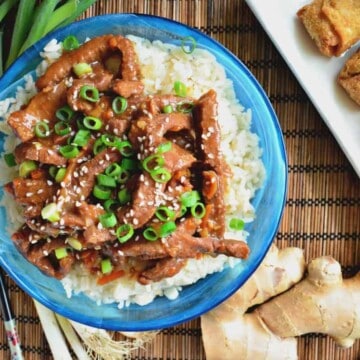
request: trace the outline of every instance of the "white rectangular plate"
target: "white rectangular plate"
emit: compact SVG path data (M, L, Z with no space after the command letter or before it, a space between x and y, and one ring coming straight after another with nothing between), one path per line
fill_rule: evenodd
M312 0L245 0L270 37L307 94L336 139L360 178L360 107L348 97L344 90L338 85L336 79L347 58L355 51L358 45L349 50L344 56L336 58L328 58L321 54L298 19L296 13L303 5L308 4Z

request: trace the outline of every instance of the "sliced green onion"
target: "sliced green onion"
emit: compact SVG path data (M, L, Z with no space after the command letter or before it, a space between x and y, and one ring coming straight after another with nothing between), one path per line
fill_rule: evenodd
M156 151L159 155L160 154L170 151L172 147L172 142L168 141L163 143L162 143L157 147Z
M109 212L109 213L102 214L98 217L100 222L104 228L109 228L114 227L117 223L117 219L114 213Z
M176 226L175 222L171 221L165 222L167 223L162 224L159 230L159 235L161 238L169 236L172 233L176 230Z
M180 212L180 217L181 217L185 215L187 211L187 207L183 205L181 205Z
M77 38L73 35L68 35L63 41L62 45L64 50L69 51L76 49L80 46L80 44Z
M190 210L193 217L200 219L204 217L206 213L205 205L201 202L198 202L192 206Z
M194 104L191 102L181 102L183 103L179 103L176 108L177 111L183 113L190 113L193 109L194 108Z
M110 198L111 194L111 189L96 184L93 189L93 195L98 199L102 200L106 200Z
M174 86L174 90L176 95L181 97L185 97L187 93L187 89L185 84L183 82L179 81L175 81Z
M56 112L56 116L60 121L64 121L66 122L70 121L74 114L74 110L71 109L70 106L66 105L61 108L59 108Z
M146 240L153 241L157 240L159 236L158 235L156 231L153 227L148 227L143 231L143 235Z
M106 146L103 142L101 137L97 139L94 144L93 151L94 155L96 155L102 151L106 148Z
M119 164L115 163L110 164L105 170L105 174L109 176L114 177L118 176L121 172L122 169Z
M57 208L57 204L55 203L50 203L43 208L41 212L41 215L44 220L47 220L51 222L56 222L60 220L60 213L58 209Z
M83 76L84 75L91 74L93 71L91 65L90 65L87 63L78 63L74 65L73 66L73 70L75 74L79 77Z
M125 140L127 141L119 141L116 145L116 146L119 151L123 156L128 157L134 154L134 151L132 145L129 141Z
M135 159L123 158L121 162L121 168L125 170L135 170L139 168L139 162L136 160Z
M61 122L57 122L54 127L55 133L60 136L63 136L68 134L71 132L71 128L69 124L68 123L64 121L59 121Z
M173 112L173 108L171 104L167 104L169 105L165 105L162 109L162 112L165 113L171 113Z
M101 262L101 272L104 274L108 274L112 272L113 267L110 259L103 259Z
M68 237L66 240L67 243L74 249L79 251L82 250L83 246L81 242L77 239L73 237Z
M113 204L114 205L118 203L113 199L108 199L104 202L103 206L104 208L107 212L111 212Z
M58 170L58 167L57 167L53 165L49 167L49 173L52 178L55 178L56 175Z
M150 173L152 171L163 167L165 163L165 159L161 156L157 154L154 154L147 157L142 161L142 165L145 170Z
M65 168L59 168L56 173L55 177L54 178L57 183L60 183L65 177L67 169Z
M134 233L134 229L133 228L130 224L124 224L120 226L119 226L116 231L116 235L120 243L123 243L127 241L132 237Z
M14 154L12 153L8 153L4 154L4 160L8 167L13 167L17 165Z
M70 144L68 145L60 146L59 151L62 155L64 157L68 159L75 158L79 153L79 149L75 146Z
M150 172L150 174L153 180L160 183L164 183L168 182L171 178L171 174L167 169L163 168L158 168Z
M114 135L110 134L104 134L100 136L103 143L104 144L109 147L117 147L120 142L120 139Z
M49 126L45 121L40 121L36 123L34 129L35 135L40 138L44 138L50 135L50 131Z
M121 171L120 173L117 177L117 179L116 177L118 183L121 184L125 184L129 178L130 176L129 172L126 170L122 168L121 167Z
M120 203L120 205L124 205L130 201L131 199L131 195L129 191L125 188L123 189L121 189L118 193L118 199Z
M112 107L113 111L117 114L121 114L122 113L127 109L128 103L126 99L126 98L120 96L116 96L112 102Z
M193 53L196 47L196 40L191 36L187 36L183 38L181 42L181 49L182 49L184 53L189 54ZM190 43L188 46L187 43Z
M229 223L229 225L230 229L239 231L244 229L245 224L243 220L238 218L232 218Z
M116 182L114 178L105 174L99 174L95 177L97 178L97 183L102 186L107 187L115 188L116 186Z
M101 129L102 125L102 120L96 117L91 116L87 116L83 119L83 123L85 127L91 130L97 130Z
M64 247L59 248L55 249L55 257L59 260L63 259L63 258L67 257L68 253L66 248Z
M156 209L155 214L158 219L162 221L167 221L174 220L175 216L175 212L169 208L165 206L161 206Z
M87 145L91 136L90 130L80 129L75 135L74 139L72 141L72 145L75 145L83 147L83 146Z
M32 171L37 169L37 167L38 167L36 162L32 160L25 160L20 164L19 169L19 176L22 177L27 177Z
M186 207L191 207L195 205L200 199L200 195L198 191L194 190L186 192L182 194L181 193L180 200L182 205Z
M80 88L80 92L79 93L81 98L91 102L96 102L98 101L100 97L98 89L96 87L89 85L84 85Z

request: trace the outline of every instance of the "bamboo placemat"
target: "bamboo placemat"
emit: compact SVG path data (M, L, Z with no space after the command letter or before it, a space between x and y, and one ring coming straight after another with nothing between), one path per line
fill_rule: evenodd
M326 254L330 254L342 263L345 275L351 275L360 270L360 182L335 140L266 34L243 0L99 0L86 12L85 17L101 14L121 12L133 12L159 15L176 20L197 28L219 41L240 58L250 69L265 89L279 117L287 149L289 165L289 182L288 197L284 215L277 236L276 241L279 247L296 246L303 248L307 259ZM155 341L145 349L134 353L133 359L204 360L205 356L201 339L200 320L196 319L187 323L164 330L156 337ZM12 280L7 279L10 292L12 306L15 313L25 358L30 360L51 359L52 357L31 299L21 291ZM360 359L360 340L349 350L340 350L330 338L322 335L309 335L299 338L298 357L303 360L351 360ZM10 355L3 326L0 326L0 359L8 359Z

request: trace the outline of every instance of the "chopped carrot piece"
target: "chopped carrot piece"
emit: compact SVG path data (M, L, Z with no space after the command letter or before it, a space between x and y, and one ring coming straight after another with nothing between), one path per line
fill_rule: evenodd
M116 270L118 271L114 271L109 274L104 275L97 279L97 284L100 285L104 285L121 277L125 274L124 270Z

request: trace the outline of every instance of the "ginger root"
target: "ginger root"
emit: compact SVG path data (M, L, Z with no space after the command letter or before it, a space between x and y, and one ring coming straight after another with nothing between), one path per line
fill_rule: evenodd
M273 247L260 266L251 278L232 297L210 312L202 316L201 321L204 346L207 360L215 360L219 359L228 360L297 359L297 345L295 336L310 333L321 333L330 335L341 347L350 347L360 335L360 273L350 279L342 280L341 265L331 257L325 256L313 260L308 264L308 276L289 290L287 290L301 279L304 269L303 257L299 256L300 249L290 248L278 251ZM269 299L269 301L260 305L252 312L243 314L251 306L261 303Z

